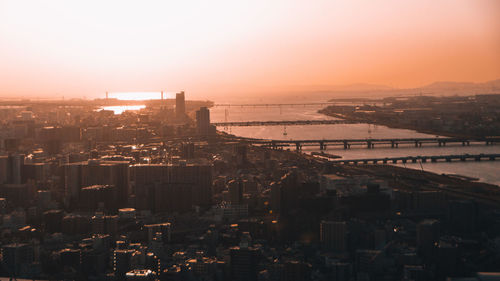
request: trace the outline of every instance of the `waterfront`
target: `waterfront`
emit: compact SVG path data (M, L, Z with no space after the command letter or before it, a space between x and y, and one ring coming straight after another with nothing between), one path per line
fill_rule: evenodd
M411 130L390 128L383 126L364 124L343 124L341 125L315 125L293 126L263 126L241 127L218 127L219 130L239 136L256 138L281 140L326 139L334 139L355 138L359 139L374 138L398 138L437 137L433 135L425 134ZM345 159L373 158L407 156L430 155L500 153L500 145L487 146L482 143L471 143L471 146L451 145L444 147L439 147L434 144L425 144L420 148L416 148L412 145L400 145L398 149L387 146L377 147L373 149L367 149L361 146L346 150L338 146L327 148L326 153L338 155ZM222 106L211 108L211 122L236 121L296 120L309 120L336 119L316 112L323 107L316 106L252 107L226 107ZM428 171L435 173L458 174L479 179L482 182L500 185L500 176L498 172L500 165L499 161L489 162L461 162L425 163L421 165L417 163L398 164L398 166ZM309 153L319 151L319 147L303 147L303 152Z
M146 106L144 105L122 105L120 106L104 106L98 109L98 111L102 110L106 110L113 111L115 115L116 114L120 114L126 111L137 111L146 108Z

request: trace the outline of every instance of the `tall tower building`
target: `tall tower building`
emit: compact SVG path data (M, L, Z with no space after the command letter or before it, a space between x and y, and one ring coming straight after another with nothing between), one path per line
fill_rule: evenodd
M210 113L209 109L205 107L201 107L196 113L197 131L199 135L205 136L209 135L211 130L210 121Z
M184 118L185 114L185 95L184 91L180 91L182 92L176 94L176 107L175 109L176 113L176 117L177 119L181 119Z

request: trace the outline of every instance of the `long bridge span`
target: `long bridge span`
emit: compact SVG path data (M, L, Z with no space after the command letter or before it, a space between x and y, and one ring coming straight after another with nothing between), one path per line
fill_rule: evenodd
M399 157L377 158L354 159L336 160L329 160L333 163L346 164L376 164L381 163L385 164L390 163L405 163L412 162L410 163L427 162L438 162L443 161L447 162L458 161L480 161L484 160L495 161L497 158L500 159L500 154L463 154L459 155L450 155L428 156L409 156Z
M233 104L215 104L212 106L217 107L284 107L305 106L324 106L338 104L338 102L312 102L310 103L263 103Z
M288 125L286 126L295 125L314 125L337 124L356 124L360 122L342 120L285 120L281 121L254 121L232 122L215 122L210 124L219 127L243 126L271 126Z
M370 138L364 139L333 139L299 140L267 140L249 139L245 141L251 144L278 149L286 147L295 147L297 151L301 151L303 146L319 146L319 150L325 150L329 146L339 146L348 149L353 145L364 146L369 149L373 149L378 145L389 145L393 148L397 148L400 144L413 145L416 147L422 147L422 144L436 144L439 146L445 146L448 144L462 144L462 146L468 146L473 142L478 142L483 143L486 145L492 145L500 142L500 137L472 138L446 138L380 138L374 139Z

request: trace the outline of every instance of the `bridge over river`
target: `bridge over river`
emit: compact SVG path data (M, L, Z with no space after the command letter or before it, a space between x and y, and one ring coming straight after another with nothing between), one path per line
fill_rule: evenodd
M459 155L450 155L428 156L409 156L399 157L377 158L373 158L341 160L331 160L330 162L334 163L347 164L357 164L361 163L365 164L390 163L405 163L409 162L413 163L424 162L433 162L444 161L448 162L457 161L464 161L471 160L475 161L488 160L493 161L499 158L500 160L500 154L463 154Z
M219 127L245 126L278 126L283 125L287 126L294 125L315 125L338 124L358 124L359 122L343 120L285 120L283 121L254 121L232 122L220 122L210 123L213 125Z
M393 148L397 148L401 144L408 144L413 145L416 147L422 147L422 144L429 143L437 144L439 146L445 146L452 143L458 144L462 144L462 146L468 146L473 142L483 143L486 145L492 145L500 142L500 137L472 138L439 138L380 138L374 139L370 138L364 139L331 139L309 140L264 140L250 139L246 140L248 143L276 149L295 146L297 151L301 151L303 146L319 146L319 150L325 150L329 146L339 146L348 149L353 145L364 146L369 149L373 149L378 145L389 145Z
M310 102L308 103L253 103L231 104L214 104L214 107L267 107L293 107L304 106L302 107L309 106L324 106L338 104L334 102Z

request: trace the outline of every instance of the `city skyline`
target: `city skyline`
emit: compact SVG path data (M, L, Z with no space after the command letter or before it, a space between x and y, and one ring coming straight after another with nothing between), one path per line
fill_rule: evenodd
M471 1L389 1L368 3L359 1L319 1L314 6L301 1L253 2L196 2L184 3L151 1L144 5L126 1L102 3L95 1L81 3L62 1L39 2L33 1L3 1L0 5L0 73L0 97L49 98L53 96L71 98L100 98L105 91L118 92L160 91L165 88L174 92L185 90L194 98L220 96L231 94L235 96L293 91L301 88L305 91L334 86L361 83L385 85L394 88L414 88L438 81L481 82L498 79L500 75L500 43L499 2L490 0Z

